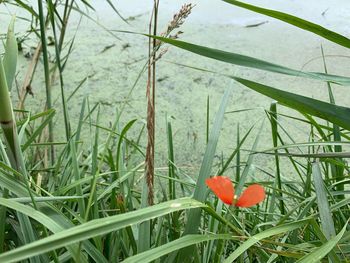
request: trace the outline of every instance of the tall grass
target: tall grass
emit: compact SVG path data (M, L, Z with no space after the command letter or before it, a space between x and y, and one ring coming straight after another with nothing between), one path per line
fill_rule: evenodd
M13 19L9 27L4 52L0 59L0 121L1 125L0 158L0 262L135 262L348 262L350 257L350 239L349 224L350 212L348 152L350 124L350 108L337 105L333 93L338 92L331 85L349 85L350 77L328 74L324 55L324 72L303 72L255 58L177 40L168 31L155 37L157 30L152 30L152 43L147 61L150 82L155 83L155 60L165 53L159 48L166 43L202 56L245 67L303 78L311 78L324 83L329 95L329 102L320 101L232 75L227 75L192 66L190 70L199 70L206 74L217 74L232 81L222 98L220 106L216 109L207 100L205 132L205 153L196 178L188 178L185 171L177 164L171 119L166 117L165 137L168 150L165 174L151 167L156 180L154 205L146 200L152 186L145 183L144 163L152 152L147 155L142 141L144 127L136 131L138 120L120 121L126 105L119 108L111 116L111 125L107 127L101 123L100 104L92 104L87 97L82 100L80 115L73 130L69 116L69 100L86 81L81 82L72 94L67 94L63 72L69 56L73 42L64 45L71 11L88 16L84 8L94 9L87 1L38 1L38 10L22 1L11 2L38 20L38 48L25 81L27 86L34 73L44 75L47 94L43 112L33 113L26 110L25 96L20 93L19 114L12 108L13 93L9 96L16 76L17 47ZM229 155L216 159L221 130L228 127L225 116L239 114L239 111L229 113L226 109L234 88L239 84L276 100L264 111L267 117L245 131L237 124L237 144ZM211 175L229 175L236 186L237 195L251 183L259 183L265 187L268 196L261 205L243 209L227 206L210 193L204 182ZM229 9L237 6L270 16L316 34L348 49L350 39L305 20L283 13L231 0L227 0ZM63 142L55 141L55 113L50 94L55 78L55 74L59 74L59 81L64 137ZM283 125L284 121L309 129L309 138L302 142L295 142L293 137ZM46 36L49 30L54 36L54 61L49 63ZM271 144L258 147L263 129L271 126ZM261 155L273 158L273 168L261 167L256 161ZM300 113L299 117L281 114L279 109L286 106ZM155 87L148 98L152 109L155 105ZM36 72L36 63L44 63L44 72ZM112 2L108 2L117 14L126 22ZM141 70L136 81L146 72L147 66ZM137 138L131 137L130 130L138 134ZM148 129L149 134L154 135L154 129ZM212 111L216 117L210 119Z

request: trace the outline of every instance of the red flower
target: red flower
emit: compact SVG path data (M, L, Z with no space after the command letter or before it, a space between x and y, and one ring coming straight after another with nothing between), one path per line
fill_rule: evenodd
M250 185L247 189L243 191L242 195L237 199L237 202L234 194L234 190L233 185L228 177L224 176L216 176L205 180L207 185L214 193L220 200L229 205L234 205L238 207L250 207L255 205L263 201L265 197L265 190L261 185L257 184Z

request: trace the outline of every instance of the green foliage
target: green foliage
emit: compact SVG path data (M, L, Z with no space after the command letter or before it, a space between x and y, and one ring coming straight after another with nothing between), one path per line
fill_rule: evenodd
M252 5L242 2L234 0L223 0L223 1L233 5L247 9L252 11L258 13L275 18L282 21L295 26L301 29L311 32L331 41L347 48L350 48L350 39L344 36L332 31L325 28L319 25L295 16L274 10L267 9Z
M14 28L15 18L13 17L9 26L7 34L7 38L6 42L4 58L3 59L4 69L6 77L7 85L7 86L10 92L11 91L15 77L17 62L17 58L18 52L17 43L14 32Z
M292 76L307 78L325 81L332 82L342 85L349 86L350 84L350 78L342 76L326 74L327 73L311 72L306 72L293 69L287 67L262 60L257 58L251 57L244 55L211 48L182 41L158 36L150 36L165 43L167 43L193 53L223 62L245 67L276 73Z

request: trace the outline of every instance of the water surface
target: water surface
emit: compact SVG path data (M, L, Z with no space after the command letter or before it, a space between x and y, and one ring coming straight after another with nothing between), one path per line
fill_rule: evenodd
M196 170L201 160L205 145L207 96L210 98L210 120L212 120L225 90L229 88L233 89L233 95L227 110L253 109L254 110L226 114L224 126L218 148L218 159L223 151L226 155L236 147L236 130L239 123L242 135L253 125L259 126L260 121L266 116L264 109L269 109L271 100L228 79L214 74L205 73L173 64L179 63L243 77L282 89L324 100L328 100L325 83L234 66L197 56L170 46L169 50L158 63L157 80L157 154L158 166L166 165L165 115L172 120L176 163L182 167L192 167ZM136 32L147 32L149 19L153 1L126 0L128 1L115 1L116 6L124 18L128 19L129 25L125 24L105 1L94 1L95 13L89 10L89 15L101 25L75 13L68 29L67 40L75 38L75 47L70 57L64 73L66 92L71 93L82 80L89 75L89 80L68 103L73 124L78 117L83 96L89 96L91 104L101 102L102 123L106 125L113 120L115 109L126 105L122 118L124 124L135 117L139 120L129 135L134 138L145 123L146 109L146 100L145 95L146 79L144 74L134 89L130 91L145 63L148 51L146 38L138 35L118 33L117 30L128 30ZM222 1L203 1L191 1L196 5L192 13L180 30L184 32L181 36L181 40L241 54L252 56L299 70L314 71L323 71L321 52L321 44L327 56L327 65L330 73L350 76L349 59L349 51L317 36L281 22L228 4ZM350 4L347 0L323 1L256 1L251 3L293 14L321 25L349 37ZM176 0L161 0L160 7L159 31L165 30L168 23L184 2ZM44 84L42 75L36 74L33 85L35 96L27 100L27 108L32 109L44 101ZM308 130L297 126L288 119L281 119L282 124L299 143L308 140ZM263 129L255 129L249 142L244 148L249 149L257 133L261 133L260 149L271 148L269 125L267 120ZM350 106L348 88L335 86L335 98L338 104ZM23 77L23 72L29 61L20 56L20 67L19 82ZM274 160L270 157L259 157L257 165L265 166ZM18 31L26 29L27 24L21 21L17 27ZM58 99L59 89L57 84L53 89ZM113 31L116 37L107 32L100 25ZM27 48L36 43L37 39L33 38ZM283 113L291 113L292 111L282 108ZM60 109L60 99L54 104ZM250 26L262 23L259 27ZM145 146L146 140L140 142Z

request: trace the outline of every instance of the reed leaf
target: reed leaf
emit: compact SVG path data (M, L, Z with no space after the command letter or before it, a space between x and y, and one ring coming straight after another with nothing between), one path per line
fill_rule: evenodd
M0 255L0 262L5 262L9 263L13 262L17 262L24 259L50 251L54 249L73 244L77 242L101 235L135 224L173 212L185 209L204 207L205 205L195 200L187 198L183 198L181 199L174 200L124 214L93 220L71 228L61 231L50 236L4 253ZM21 212L22 205L21 208L17 206L17 211Z
M312 172L315 188L316 195L317 199L318 207L320 215L320 220L322 227L323 232L327 239L331 239L330 238L335 236L336 234L334 224L330 207L327 196L327 192L324 185L324 181L322 177L321 168L320 170L320 165L317 161L312 164Z
M250 154L245 165L242 173L236 186L235 187L235 193L238 197L240 195L246 182L250 171L251 171L253 164L255 156L252 154ZM261 137L261 133L259 132L255 138L251 151L253 152L256 151ZM264 123L265 122L262 122L258 130L260 131L263 129Z
M0 204L9 208L9 209L13 209L17 211L19 215L21 213L34 219L42 224L47 228L54 233L57 233L64 230L60 224L55 220L51 218L46 214L36 210L30 207L19 203L13 200L6 199L0 198ZM72 254L70 255L77 260L78 259L77 257L78 247L75 243L74 245L67 246L68 251ZM82 261L87 262L83 257L79 257ZM102 261L103 257L100 256L101 261L99 262L105 262L107 261Z
M217 112L215 118L212 128L210 132L209 139L204 156L197 181L195 190L193 196L193 198L201 202L205 201L207 195L208 189L204 181L211 175L212 166L220 133L223 123L225 110L229 100L231 94L231 90L227 88L221 102L220 107ZM198 230L199 225L200 209L194 209L189 212L187 224L185 230L185 234L195 234Z
M252 11L258 13L275 18L279 20L295 26L299 28L313 33L340 45L345 47L350 48L350 39L344 36L332 31L325 28L317 24L311 22L292 15L277 11L263 8L245 3L239 1L231 0L223 0L223 1L233 5L247 9Z
M297 221L274 227L252 236L240 246L232 253L231 253L229 257L225 259L224 263L231 263L235 261L239 256L261 240L275 235L279 235L302 227L309 223L309 219L305 219Z
M234 239L233 235L224 234L219 235L188 235L180 238L176 240L163 245L138 254L134 256L130 257L123 261L123 263L136 263L141 262L145 263L153 261L165 255L169 254L182 248L197 244L204 242L221 239Z
M28 206L22 207L22 209L17 209L19 212L31 217L44 225L46 228L55 233L74 226L65 215L60 212L52 205L45 202L38 204L40 212ZM0 184L14 194L19 197L23 197L28 198L28 191L25 185L14 178L12 174L19 176L21 175L16 171L10 167L0 162ZM106 261L100 251L99 251L88 241L83 242L83 247L86 252L97 262L107 263ZM9 203L11 208L15 208L15 203ZM50 225L51 220L55 222L55 225ZM75 250L73 254L77 254L78 256L79 251ZM6 205L7 200L5 200L2 205ZM46 217L43 216L43 214L49 217L46 222ZM79 259L84 259L81 255ZM38 194L33 193L34 197ZM39 217L33 217L37 215ZM56 226L57 224L57 228L53 228Z
M305 113L327 120L344 128L350 131L350 108L345 107L332 104L303 96L299 95L289 92L284 91L265 85L245 79L234 77L235 80L247 87L278 101L280 103L284 105L299 111Z
M252 57L235 53L233 53L217 49L207 47L190 43L173 39L156 36L152 36L145 34L145 36L149 36L182 49L186 50L199 55L210 58L220 61L240 66L246 67L277 73L293 76L313 79L318 80L331 82L346 86L350 86L350 78L344 76L340 76L323 73L315 72L306 72L293 69L283 66Z
M278 154L278 150L275 150L275 160L276 172L275 185L278 189L278 193L275 190L273 193L273 198L277 195L279 195L280 200L279 203L280 203L279 207L282 215L286 214L285 213L285 209L282 192L281 174L280 167L280 162ZM276 148L278 143L278 133L277 106L277 102L273 101L270 106L270 110L269 115L270 113L271 131L273 143L274 148ZM271 212L273 211L274 203L271 206Z
M314 250L310 253L306 255L298 261L296 262L301 263L313 263L320 262L320 260L324 258L329 252L331 252L341 239L346 231L349 221L348 221L341 230L338 235L335 236L325 243L325 244Z
M206 198L208 190L205 181L211 174L212 166L221 129L223 124L225 111L228 104L231 93L231 89L227 89L223 97L222 98L220 106L216 114L214 122L211 130L209 136L209 138L200 170L193 196L193 198L201 202L204 202ZM198 209L194 209L189 211L187 223L185 228L184 235L191 234L196 234L198 230L200 223L201 211ZM189 255L193 256L192 249L194 248L188 247L182 250L181 250L179 255L180 261L188 262L189 258Z

